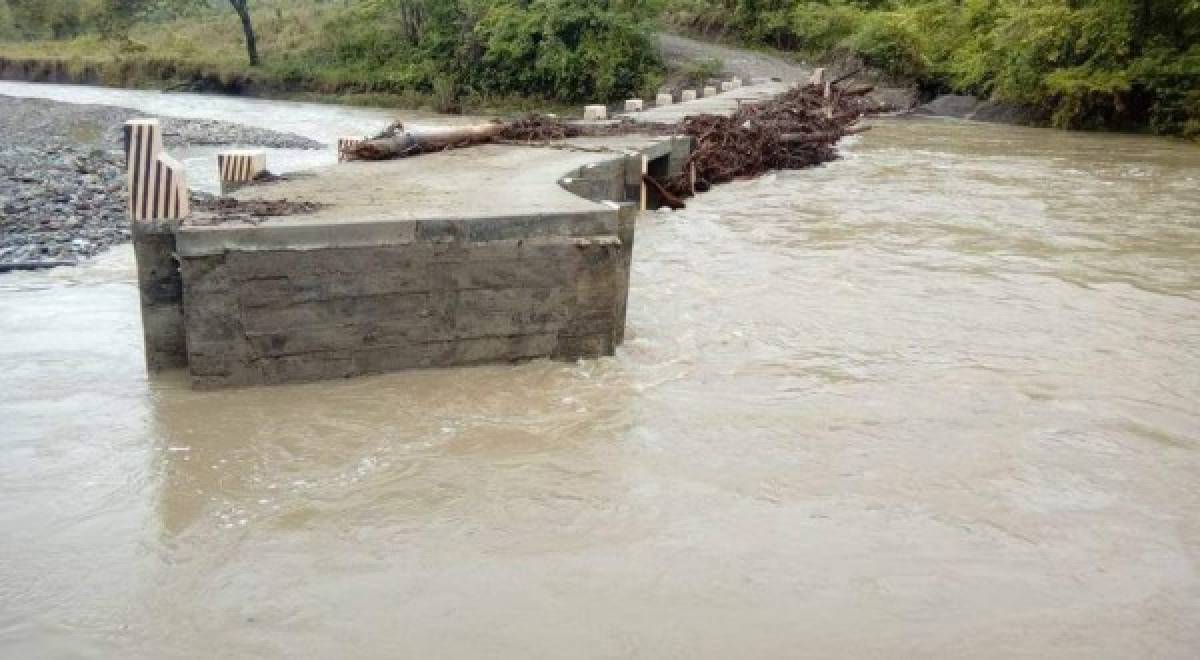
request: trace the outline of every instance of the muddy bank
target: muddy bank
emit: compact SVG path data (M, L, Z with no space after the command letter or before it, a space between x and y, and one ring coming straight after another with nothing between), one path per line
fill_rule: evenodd
M42 58L17 58L0 56L0 79L27 82L82 84L121 87L144 85L149 81L157 81L176 91L209 92L214 93L256 95L272 92L286 92L276 84L269 85L247 74L231 72L217 72L200 65L164 58L145 57L122 59L98 59L94 60Z
M970 95L946 94L936 97L912 110L912 114L928 116L957 118L994 123L1037 126L1046 124L1048 118L1045 113L1031 107L980 99Z
M126 120L146 115L135 110L111 106L70 104L44 100L0 97L0 198L0 271L12 264L26 265L77 261L130 238L125 209L123 159L119 129ZM300 136L224 122L167 118L163 119L166 146L211 145L238 145L317 150L324 145Z

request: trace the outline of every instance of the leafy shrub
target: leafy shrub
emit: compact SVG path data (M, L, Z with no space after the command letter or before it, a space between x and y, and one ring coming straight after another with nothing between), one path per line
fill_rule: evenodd
M1149 128L1157 132L1190 135L1200 134L1200 0L668 0L666 15L671 22L717 14L729 17L724 24L749 41L806 52L817 59L850 54L896 77L914 79L925 88L948 89L1041 108L1060 127Z
M631 95L640 91L648 77L661 67L649 27L633 13L611 10L591 0L533 0L525 10L512 6L492 6L475 27L474 35L481 47L480 59L463 74L473 88L487 92L532 92L563 100L602 100Z
M854 32L840 43L842 47L860 58L867 64L896 77L912 79L921 77L926 69L919 39L904 23L900 15L889 13L871 13L863 15Z
M0 39L8 39L15 38L18 33L13 14L11 8L6 0L0 0Z
M458 112L461 108L457 81L450 75L443 74L434 78L432 83L434 108L439 112Z
M719 78L724 71L724 65L723 61L717 58L708 58L695 61L689 64L683 72L683 81L688 84L697 85L702 85L707 84L709 80Z
M621 9L621 3L602 4L583 0L482 1L472 0L365 0L329 19L325 28L328 44L307 57L337 68L360 71L367 91L422 90L444 100L452 96L525 94L568 101L587 99L605 100L635 93L654 79L661 67L645 14L634 9Z
M799 2L794 5L790 13L788 24L800 49L813 53L823 53L831 51L844 42L856 32L863 18L861 10L851 5L841 3L807 2Z

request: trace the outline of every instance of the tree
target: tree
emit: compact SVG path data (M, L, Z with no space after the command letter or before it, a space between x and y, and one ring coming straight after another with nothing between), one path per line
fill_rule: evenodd
M251 66L257 66L261 63L257 48L256 38L248 6L248 0L229 0L240 19L245 37L245 41L248 55Z
M151 0L101 0L96 4L95 15L92 21L102 32L111 37L125 37L131 25L136 21L140 14L151 6Z
M14 37L17 33L16 24L11 9L8 4L7 0L0 0L0 39L4 39Z

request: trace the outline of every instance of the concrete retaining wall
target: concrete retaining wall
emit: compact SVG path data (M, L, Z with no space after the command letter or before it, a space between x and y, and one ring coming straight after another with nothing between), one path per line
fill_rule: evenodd
M566 358L610 355L621 337L627 267L619 238L615 237L559 237L481 242L422 242L393 247L237 252L182 259L188 362L197 386L252 385L344 377L410 368L511 361L543 356Z

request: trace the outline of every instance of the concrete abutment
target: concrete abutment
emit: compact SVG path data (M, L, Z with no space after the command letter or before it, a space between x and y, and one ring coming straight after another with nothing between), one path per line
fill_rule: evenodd
M577 359L611 355L624 339L638 211L661 203L642 181L645 174L662 181L683 173L692 145L689 137L632 136L577 138L552 148L487 145L383 162L350 161L282 181L247 186L232 195L243 202L282 200L315 203L313 213L265 218L238 217L200 210L182 222L139 222L135 234L148 366L152 369L187 367L196 386L206 388L288 383L357 376L405 369L513 362L537 358ZM636 111L637 120L662 125L699 104L708 112L731 112L742 97L732 95ZM773 91L740 92L746 99Z
M348 377L406 369L523 361L534 358L577 359L612 355L624 337L637 214L644 198L641 176L646 162L664 176L675 159L686 158L691 144L687 138L640 139L610 154L583 143L577 152L506 146L492 146L385 163L348 163L287 183L252 186L236 193L237 199L329 199L319 181L340 189L353 179L366 189L382 184L399 184L376 210L335 202L317 216L289 216L255 224L208 219L202 211L185 223L139 223L135 238L149 368L187 367L197 388L275 384ZM497 190L481 199L493 212L481 213L458 200L445 207L428 203L428 190L406 189L406 175L455 162L473 150L477 163L512 160L511 187L487 177ZM567 175L555 179L545 173L558 162ZM427 201L420 209L410 204L421 192ZM519 197L523 204L504 204L504 195ZM390 216L384 209L408 209Z

